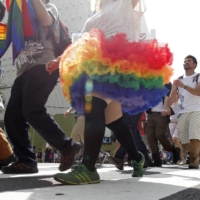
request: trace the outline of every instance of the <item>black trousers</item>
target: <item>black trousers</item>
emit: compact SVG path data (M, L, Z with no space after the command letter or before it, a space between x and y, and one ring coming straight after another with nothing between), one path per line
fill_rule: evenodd
M140 132L138 130L137 125L138 127L138 122L142 114L142 113L137 114L133 115L131 115L127 113L123 113L123 119L124 121L128 126L133 134L134 139L136 147L137 147L138 151L140 151L145 156L145 160L149 160L149 158L146 146L142 140L141 135L140 137ZM115 155L116 158L124 159L124 158L126 154L127 153L126 148L121 145L119 149L117 151Z
M45 69L45 65L37 65L32 68L28 71L24 72L21 76L17 77L12 88L11 92L11 96L8 103L5 114L5 124L7 133L14 147L14 154L18 157L18 161L31 166L37 166L36 157L31 145L28 132L30 125L53 147L62 152L70 149L75 142L70 138L68 138L58 125L51 117L46 111L45 105L47 101L48 97L54 88L57 83L58 78L59 74L58 70L54 71L50 76Z

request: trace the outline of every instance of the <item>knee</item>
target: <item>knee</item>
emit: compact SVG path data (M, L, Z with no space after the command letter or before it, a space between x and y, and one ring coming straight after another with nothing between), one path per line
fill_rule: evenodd
M14 124L17 120L19 118L18 116L18 112L15 112L15 109L9 106L7 106L4 117L4 121L6 126L9 126L14 125Z
M28 122L30 123L34 120L33 119L37 117L37 113L35 113L28 107L27 107L23 109L23 115Z

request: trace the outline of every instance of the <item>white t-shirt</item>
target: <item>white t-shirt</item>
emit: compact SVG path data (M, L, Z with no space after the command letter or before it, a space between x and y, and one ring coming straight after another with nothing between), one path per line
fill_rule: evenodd
M181 88L180 87L178 88L179 94L179 104L178 109L179 113L185 113L197 111L200 111L200 96L197 96L192 94L187 91L187 89ZM197 81L198 83L200 82L200 78L198 78L198 81L194 80L194 77L198 74L196 73L192 74L194 75L188 76L184 75L183 78L184 79L180 79L182 83L192 88L196 88L197 85Z
M159 104L151 109L153 113L154 112L162 112L164 109L164 105L162 100Z

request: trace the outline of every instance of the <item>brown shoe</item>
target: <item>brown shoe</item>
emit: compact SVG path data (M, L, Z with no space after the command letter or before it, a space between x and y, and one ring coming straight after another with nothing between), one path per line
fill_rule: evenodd
M24 164L24 163L14 162L16 163L12 163L11 165L3 167L1 171L5 174L25 174L34 173L38 173L38 168L36 167L32 167Z
M109 156L108 155L107 159L109 163L115 165L116 168L120 170L123 170L124 168L124 161L121 159L115 157Z
M80 150L81 148L81 144L77 142L78 143L76 143L72 146L70 151L62 152L61 155L59 170L61 171L65 171L69 169L70 169L74 162L76 155Z
M189 169L199 169L199 154L195 155L197 154L189 153L190 164L189 165Z
M1 171L2 167L7 166L11 163L14 162L16 162L17 159L16 158L13 153L11 156L10 156L4 160L0 160L0 169Z

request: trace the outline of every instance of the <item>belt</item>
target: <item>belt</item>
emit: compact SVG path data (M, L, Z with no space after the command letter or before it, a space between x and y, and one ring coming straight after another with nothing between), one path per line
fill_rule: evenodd
M161 114L161 112L151 112L148 114Z

